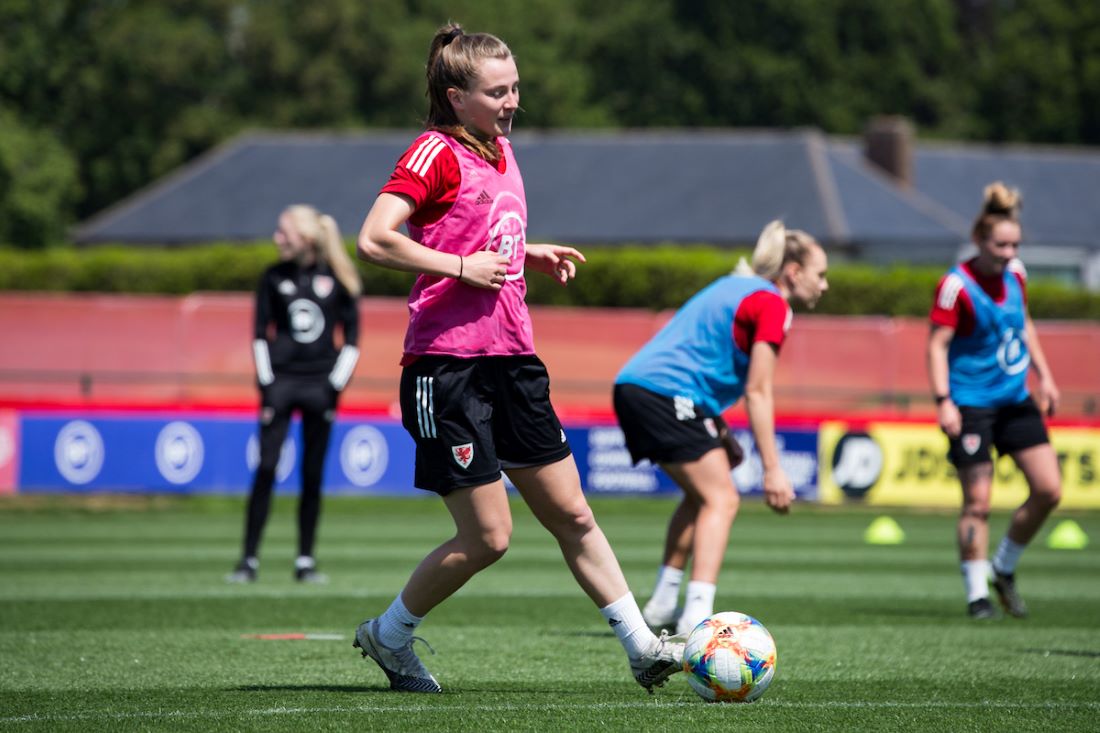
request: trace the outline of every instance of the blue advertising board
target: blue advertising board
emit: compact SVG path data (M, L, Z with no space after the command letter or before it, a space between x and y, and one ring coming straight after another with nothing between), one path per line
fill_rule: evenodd
M15 489L21 493L104 491L144 493L242 493L248 491L258 459L258 432L255 418L212 414L114 414L72 415L24 412L18 415ZM330 494L413 494L414 442L394 419L339 419L333 429L324 476L325 491ZM586 423L565 426L585 490L594 494L667 494L678 490L667 475L647 462L633 466L618 426ZM776 433L782 462L800 499L817 500L817 430L780 428ZM300 483L301 430L298 421L293 421L277 468L276 492L295 493ZM734 471L735 482L742 494L761 494L760 460L748 430L733 430L745 450L745 462Z

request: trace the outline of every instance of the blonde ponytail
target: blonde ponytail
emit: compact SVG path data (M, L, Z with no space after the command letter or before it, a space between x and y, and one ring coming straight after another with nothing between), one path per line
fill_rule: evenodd
M780 274L784 261L786 238L786 228L781 220L773 220L766 225L759 236L752 255L751 269L754 273L767 280L774 281Z
M354 298L362 293L362 284L358 271L347 252L336 221L329 215L321 213L311 205L295 204L286 209L301 236L310 243L319 259L327 262L338 280Z
M330 215L324 214L318 219L323 233L322 240L324 255L338 280L342 283L345 289L354 297L358 297L362 291L362 283L357 269L347 253L336 222Z
M751 265L742 257L732 273L743 276L755 275L776 283L785 265L790 262L803 263L811 247L820 246L813 237L801 230L788 230L781 220L773 220L766 225L759 236L752 255Z

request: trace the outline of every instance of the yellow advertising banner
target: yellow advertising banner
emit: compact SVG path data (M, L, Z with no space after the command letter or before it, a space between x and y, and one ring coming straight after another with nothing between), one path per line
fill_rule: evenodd
M954 468L947 458L948 441L937 425L930 423L875 421L860 423L828 421L821 423L819 437L819 498L822 503L833 504L856 502L871 505L896 506L958 507L961 501L961 491ZM1062 470L1063 488L1062 508L1100 508L1100 427L1052 427L1048 430ZM1028 492L1026 480L1008 456L996 459L992 501L994 508L1014 508L1024 501Z

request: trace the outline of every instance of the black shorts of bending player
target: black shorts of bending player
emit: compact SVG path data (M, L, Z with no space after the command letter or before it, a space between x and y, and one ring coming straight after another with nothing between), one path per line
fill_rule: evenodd
M572 452L549 398L549 378L544 364L535 356L499 356L468 358L422 356L402 370L400 398L403 425L416 442L414 485L445 496L455 489L489 484L501 478L501 470L547 465L568 457Z
M948 456L957 469L992 461L991 449L995 448L999 455L1010 455L1024 449L1050 442L1047 431L1039 410L1030 397L1022 402L1013 405L991 408L960 406L962 428L959 437L950 440Z
M723 447L719 432L726 427L721 417L706 415L687 397L668 397L633 384L615 384L612 403L634 464L646 458L653 463L684 463L694 461L711 450Z

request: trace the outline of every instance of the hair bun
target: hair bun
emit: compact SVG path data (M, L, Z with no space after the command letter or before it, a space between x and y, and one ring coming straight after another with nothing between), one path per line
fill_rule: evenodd
M1021 196L1019 190L1015 188L1010 188L1000 181L985 186L984 192L983 211L987 214L999 214L1014 217L1021 205Z

